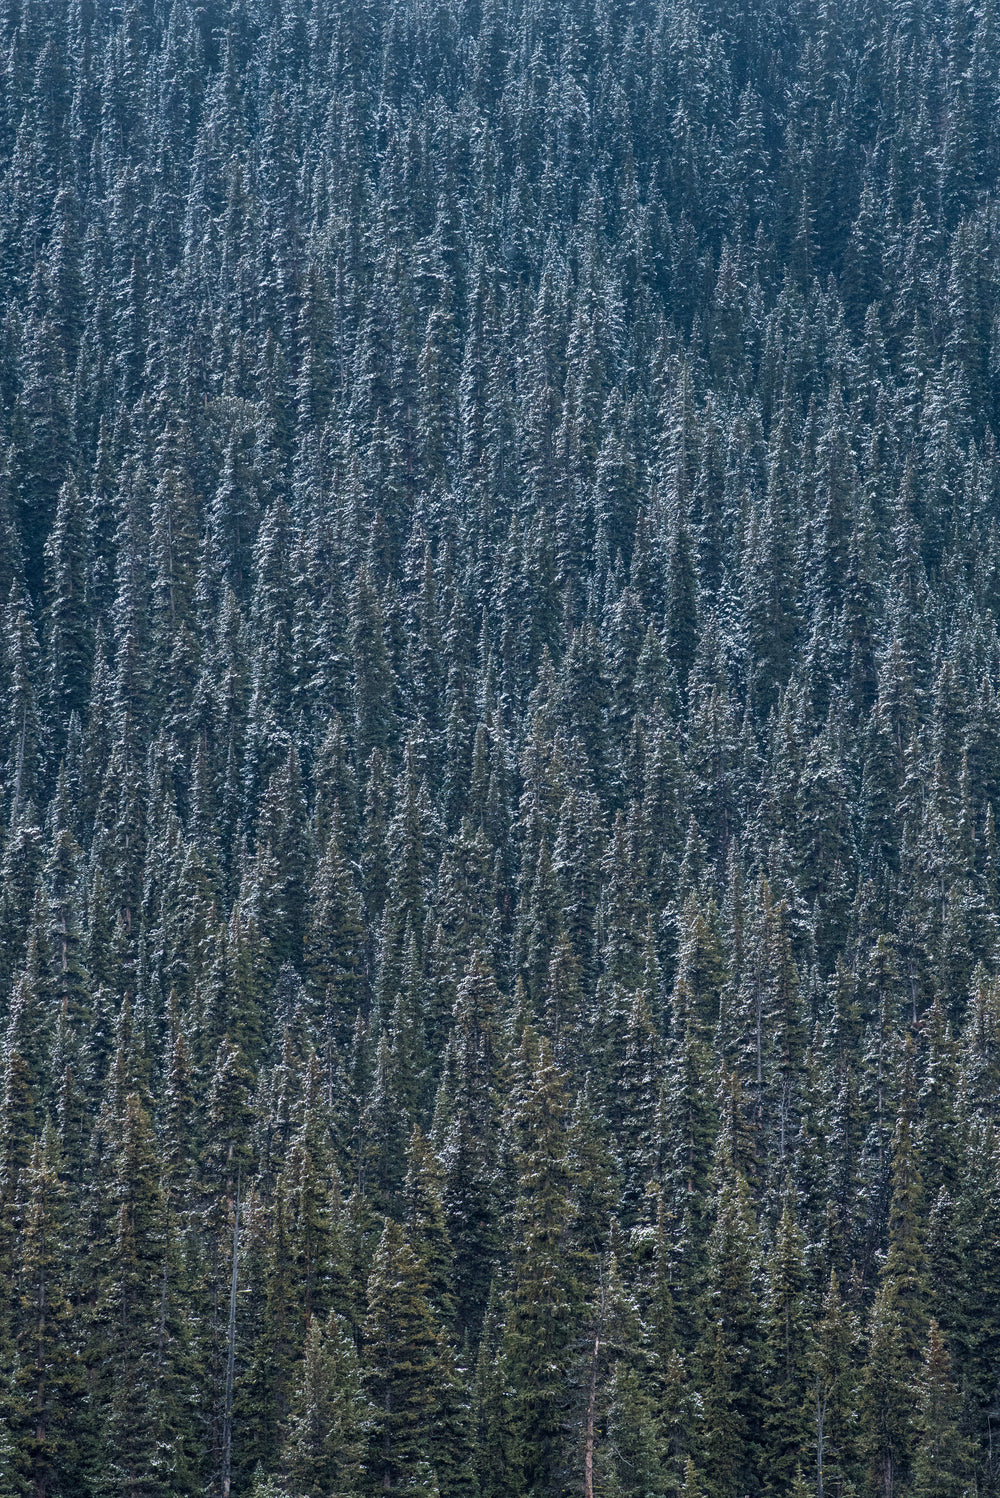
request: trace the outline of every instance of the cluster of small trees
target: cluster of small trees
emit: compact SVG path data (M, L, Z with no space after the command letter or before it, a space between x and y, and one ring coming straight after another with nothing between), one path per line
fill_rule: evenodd
M750 0L134 0L0 0L0 1024L0 1493L3 1497L510 1498L983 1498L1000 1493L1000 1007L997 812L1000 807L1000 216L1000 34L993 0Z

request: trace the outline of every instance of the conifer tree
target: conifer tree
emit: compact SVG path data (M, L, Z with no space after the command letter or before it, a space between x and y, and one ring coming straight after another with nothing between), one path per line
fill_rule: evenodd
M499 1079L498 1037L496 1027L499 995L482 953L474 955L469 973L460 983L455 1008L455 1028L442 1081L440 1127L435 1119L435 1130L440 1137L444 1179L443 1202L455 1259L456 1335L477 1331L486 1307L499 1231L496 1191L499 1122L496 1089Z
M0 1488L4 1494L362 1494L393 1489L432 1498L528 1497L569 1492L795 1498L994 1490L1000 1331L997 1164L1000 733L1000 381L998 377L1000 46L996 0L844 6L370 2L187 5L9 2L0 11L0 1274Z
M372 1408L365 1463L368 1487L371 1492L404 1492L422 1456L428 1431L439 1415L442 1335L427 1296L427 1273L399 1226L387 1219L373 1264L367 1292L368 1312L363 1335L365 1389Z
M809 1378L808 1361L807 1272L804 1237L796 1220L795 1204L790 1189L786 1189L774 1245L768 1264L764 1339L766 1374L764 1425L764 1468L769 1489L777 1492L790 1483L809 1446L808 1422Z
M155 1142L150 1120L138 1094L129 1092L116 1125L117 1138L107 1199L110 1212L108 1272L97 1305L102 1355L99 1372L102 1403L106 1403L104 1469L118 1490L130 1495L145 1491L168 1492L172 1459L170 1436L176 1413L170 1407L170 1353L164 1349L165 1298L173 1292L169 1282L170 1246L168 1220L158 1178Z
M724 1498L755 1489L760 1479L765 1442L761 1404L763 1360L763 1339L757 1287L757 1244L746 1182L730 1158L723 1154L719 1158L714 1220L709 1240L703 1335L698 1351L704 1391L705 1474L713 1492Z
M53 526L45 545L46 575L46 605L45 636L48 677L46 695L61 742L71 713L82 711L86 704L90 677L93 628L87 605L86 586L86 541L84 508L76 483L70 479L62 488Z
M815 1420L816 1490L833 1493L837 1498L849 1491L857 1468L858 1442L858 1399L856 1353L858 1334L856 1318L843 1301L835 1273L831 1273L830 1282L823 1299L820 1318L814 1324L809 1357L811 1408Z
M932 1318L920 1382L920 1398L918 1419L919 1441L913 1460L913 1491L918 1495L966 1493L971 1481L971 1453L968 1441L962 1436L960 1427L961 1411L960 1396L951 1378L950 1360L937 1324Z
M508 1491L558 1492L563 1483L569 1458L564 1432L567 1415L567 1375L574 1356L582 1309L582 1287L572 1237L572 1195L564 1132L567 1105L562 1081L545 1040L540 1041L537 1060L517 1118L519 1187L513 1217L513 1275L504 1303L504 1327L500 1357L500 1376L512 1399L504 1431L494 1433L502 1448Z
M325 1325L318 1317L309 1326L302 1369L293 1400L281 1458L282 1479L287 1492L306 1498L355 1498L362 1490L362 1454L370 1414L361 1386L356 1350L347 1330L332 1312Z
M61 1164L55 1131L48 1122L35 1145L24 1183L24 1207L16 1258L9 1261L11 1302L3 1333L11 1377L3 1396L4 1422L14 1441L4 1481L10 1490L46 1494L82 1492L91 1430L86 1412L86 1370L81 1360L70 1293L68 1213L70 1202L59 1172Z

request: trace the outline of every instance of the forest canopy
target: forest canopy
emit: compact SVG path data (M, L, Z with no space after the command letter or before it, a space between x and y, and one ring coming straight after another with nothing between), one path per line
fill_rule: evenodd
M1000 854L1000 15L991 0L0 0L0 1498L996 1498L1000 1493Z

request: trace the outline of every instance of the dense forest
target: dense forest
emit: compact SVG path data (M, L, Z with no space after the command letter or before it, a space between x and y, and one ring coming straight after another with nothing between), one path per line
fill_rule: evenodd
M985 0L0 0L0 1498L568 1498L996 1498L1000 1473L1000 7Z

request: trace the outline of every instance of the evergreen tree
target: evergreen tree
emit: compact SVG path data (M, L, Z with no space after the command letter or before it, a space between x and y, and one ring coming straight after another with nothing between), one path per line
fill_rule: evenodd
M699 1348L705 1403L705 1471L712 1491L721 1497L757 1490L765 1441L761 1405L763 1357L763 1340L757 1288L757 1244L746 1182L726 1155L721 1156L713 1225L709 1241L703 1337Z
M857 1469L858 1399L856 1354L858 1331L856 1319L842 1298L835 1273L831 1273L830 1282L823 1299L820 1318L814 1323L809 1359L811 1404L815 1419L816 1491L831 1492L838 1498L851 1490Z
M296 1389L281 1458L282 1477L287 1491L303 1498L354 1498L361 1490L361 1463L369 1411L362 1391L355 1347L346 1329L333 1312L325 1325L317 1318L310 1324L299 1383Z
M514 1210L511 1284L504 1301L504 1325L498 1373L509 1401L502 1428L492 1433L500 1454L506 1492L558 1493L570 1460L564 1431L568 1415L568 1379L582 1312L582 1288L572 1235L572 1194L565 1138L566 1100L562 1080L543 1039L515 1123L518 1141L517 1161L519 1184ZM526 1032L521 1055L526 1064L530 1059L530 1034Z
M920 1399L918 1420L919 1440L913 1463L913 1492L922 1495L968 1492L971 1479L971 1449L960 1430L960 1397L950 1375L950 1361L937 1323L932 1319L920 1384Z
M48 674L46 695L60 744L64 738L71 713L82 712L86 705L91 672L93 627L87 604L85 512L77 485L71 479L62 488L53 525L45 545L46 577L46 606L45 639Z
M60 1158L55 1132L48 1123L33 1150L24 1185L24 1211L11 1284L11 1303L4 1331L12 1379L4 1394L4 1422L13 1439L4 1480L10 1491L73 1494L86 1491L84 1476L90 1435L86 1413L86 1371L81 1360L70 1293L68 1195L60 1176Z
M839 5L422 3L93 5L4 0L0 24L0 1274L0 1491L14 1495L421 1493L431 1498L540 1496L994 1493L1000 1355L997 1164L1000 719L999 39L996 0Z
M426 1270L397 1225L387 1220L375 1258L367 1289L368 1313L364 1328L364 1384L372 1409L365 1464L370 1492L405 1492L423 1455L423 1443L440 1410L441 1332L428 1299Z
M787 1189L774 1245L768 1265L768 1282L766 1291L764 1344L767 1368L765 1400L764 1439L766 1454L763 1464L769 1489L777 1492L788 1488L809 1446L808 1413L809 1388L807 1312L807 1272L804 1237L796 1221L795 1204Z
M482 954L475 954L470 972L460 983L455 1008L455 1031L449 1048L434 1128L440 1140L444 1175L443 1204L455 1259L456 1333L476 1332L486 1308L498 1239L497 1169L499 1124L496 1089L499 1078L498 1038L495 1025L500 996Z

